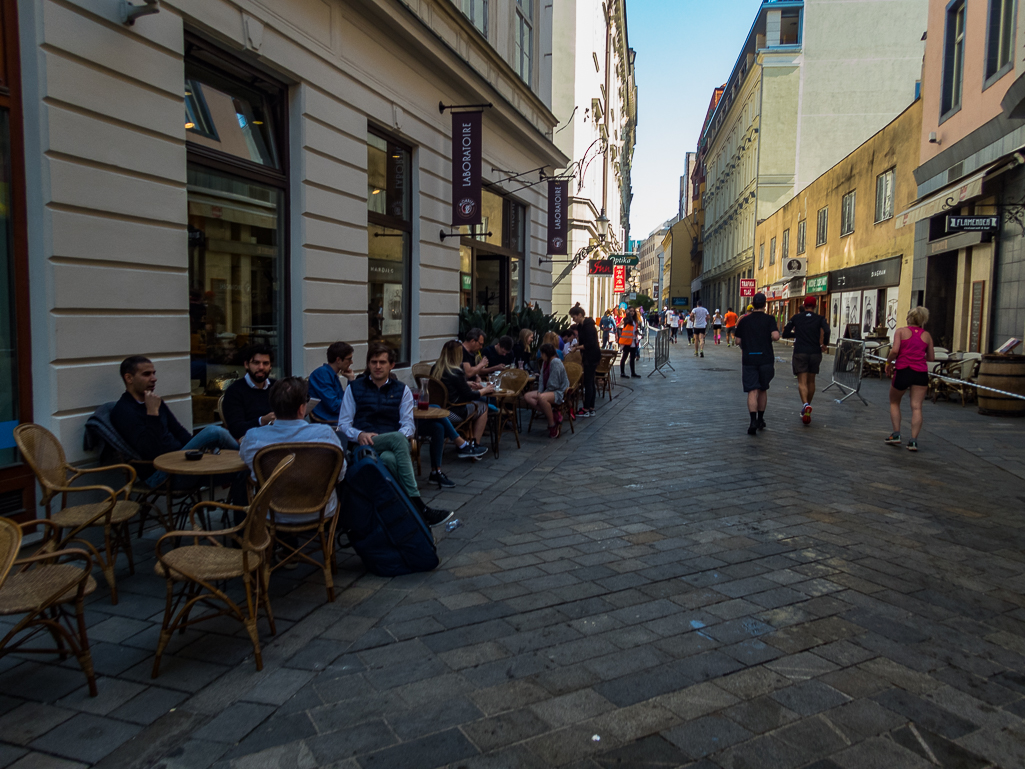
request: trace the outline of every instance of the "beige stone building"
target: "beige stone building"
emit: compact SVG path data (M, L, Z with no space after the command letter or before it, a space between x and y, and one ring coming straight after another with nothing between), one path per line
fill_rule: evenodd
M753 276L755 224L773 213L797 193L902 112L916 98L916 83L920 76L928 0L835 3L827 0L766 0L761 5L726 86L700 138L698 152L705 165L703 264L700 293L707 306L739 305L739 279Z
M352 342L360 369L368 341L381 340L397 348L401 367L433 357L456 332L460 305L508 311L533 301L551 307L552 276L546 256L546 186L508 177L543 166L550 172L570 162L553 141L551 74L552 8L537 0L166 0L157 12L124 24L117 1L40 0L19 3L20 113L23 117L24 219L23 281L12 294L20 311L18 333L32 332L16 359L31 370L18 412L0 419L33 420L55 431L73 460L82 459L83 424L96 406L119 396L118 362L129 354L148 354L158 366L158 390L186 426L210 422L222 385L239 372L239 350L250 343L268 344L274 351L275 375L306 375L323 362L326 345L339 339ZM451 235L451 116L438 105L483 105L483 227Z
M796 313L806 295L817 297L816 309L830 320L832 342L841 337L852 323L861 338L875 336L878 328L888 337L904 320L911 304L912 261L914 253L914 228L894 229L895 215L916 198L914 171L918 164L918 136L921 129L923 100L919 99L890 123L804 189L771 216L756 225L755 285L769 297L769 311L783 321Z

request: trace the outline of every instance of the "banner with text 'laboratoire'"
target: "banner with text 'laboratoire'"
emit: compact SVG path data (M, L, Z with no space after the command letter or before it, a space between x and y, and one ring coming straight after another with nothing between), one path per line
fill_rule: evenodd
M453 123L452 172L452 223L453 227L481 225L482 221L481 201L482 197L481 171L482 163L482 112L457 112L452 114Z
M547 251L549 255L568 255L568 250L566 207L568 196L568 180L562 179L550 179L548 186L548 242Z

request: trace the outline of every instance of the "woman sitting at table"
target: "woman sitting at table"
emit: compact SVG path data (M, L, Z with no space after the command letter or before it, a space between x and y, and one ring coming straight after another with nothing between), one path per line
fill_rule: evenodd
M520 330L518 341L514 344L513 349L514 364L517 368L526 369L530 369L531 359L530 348L533 342L535 334L530 328L524 328Z
M556 349L551 343L544 343L540 349L542 364L538 382L538 390L529 392L524 395L524 400L530 408L543 413L547 420L550 438L558 438L561 431L562 413L556 408L563 403L565 393L569 386L569 380L562 361L558 358Z
M447 408L451 413L449 419L453 434L455 424L463 423L468 417L472 422L472 440L460 446L460 457L469 456L476 459L484 453L478 445L486 427L488 409L485 397L495 391L490 384L482 386L478 383L469 381L462 366L463 358L463 346L459 341L451 340L446 342L430 373L431 378L442 382L447 389L450 403ZM432 441L432 464L434 450ZM457 443L462 440L456 435ZM469 449L463 449L468 444Z
M564 353L561 349L562 340L559 334L553 331L549 331L542 337L542 346L549 343L554 349L556 355L560 361L564 358ZM536 356L538 360L542 359L540 348Z

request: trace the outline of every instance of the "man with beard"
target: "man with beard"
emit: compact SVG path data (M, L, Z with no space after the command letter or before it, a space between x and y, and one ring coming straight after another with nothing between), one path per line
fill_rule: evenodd
M238 380L225 391L221 406L222 416L228 430L236 440L240 440L249 429L270 424L274 421L275 416L270 407L269 394L273 381L270 377L272 362L270 347L259 345L248 348L246 353L244 366L247 373L243 379Z

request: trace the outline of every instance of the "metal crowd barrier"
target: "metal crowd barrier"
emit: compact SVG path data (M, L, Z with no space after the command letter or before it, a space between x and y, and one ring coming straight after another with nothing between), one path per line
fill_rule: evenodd
M860 394L860 389L866 352L864 340L846 339L837 340L831 382L823 391L824 392L835 386L846 393L842 398L836 399L836 403L842 403L855 394L867 406L867 401Z
M977 390L983 390L1018 399L1025 400L1025 395L1009 392L978 384L973 382L972 385ZM964 380L950 378L928 371L929 377L945 382L953 384L962 384ZM888 359L866 353L866 358L871 358L875 360L884 362Z
M654 370L649 373L648 377L652 376L656 372L666 378L665 374L660 370L664 367L668 367L675 372L675 370L669 363L670 351L670 330L664 327L659 330L655 336L654 349Z

